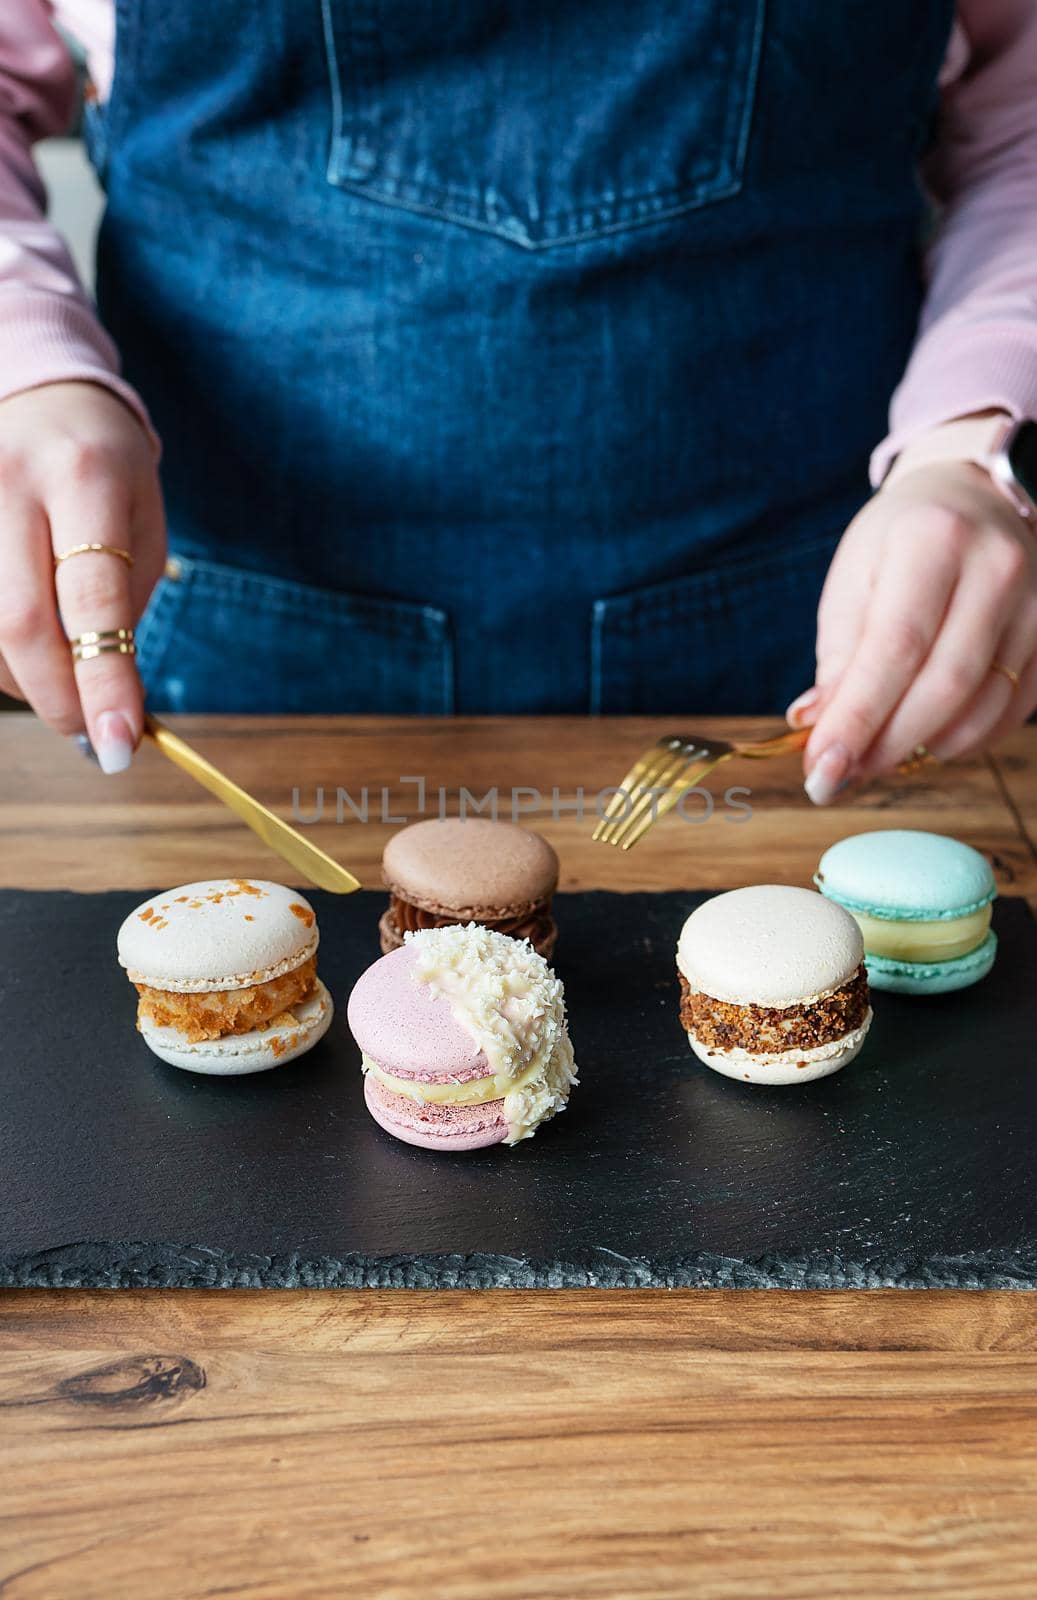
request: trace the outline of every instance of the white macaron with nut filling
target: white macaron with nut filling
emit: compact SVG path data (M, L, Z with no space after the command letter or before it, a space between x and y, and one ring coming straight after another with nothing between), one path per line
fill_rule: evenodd
M202 1074L237 1075L261 1071L289 1062L314 1046L327 1030L334 1012L331 997L315 971L319 934L313 907L299 892L265 880L226 878L192 883L157 894L130 913L118 931L118 958L139 993L137 1028L151 1050L169 1064Z
M748 1082L779 1085L807 1082L833 1073L853 1060L860 1051L872 1019L862 937L853 917L814 891L779 885L760 885L731 891L709 899L689 916L680 934L676 957L681 990L680 1019L698 1059L722 1074Z

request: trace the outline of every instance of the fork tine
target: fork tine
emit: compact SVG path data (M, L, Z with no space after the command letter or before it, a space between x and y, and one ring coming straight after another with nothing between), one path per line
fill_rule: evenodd
M631 795L631 803L621 816L609 822L602 832L604 842L615 844L647 811L649 816L659 791L664 791L681 777L693 763L708 755L707 747L682 742L679 750L670 752L664 761L657 762L643 777L637 796Z
M628 793L640 780L650 765L659 759L659 752L668 746L668 741L661 738L639 756L612 795L592 835L596 839L609 820L618 814L625 802Z
M646 777L652 778L662 762L669 759L674 751L679 748L680 741L673 736L663 736L638 757L611 798L591 837L596 840L602 837L610 821L618 817L637 788L643 785Z
M782 755L804 747L810 730L787 730L772 739L735 745L715 740L694 741L693 737L664 736L639 757L614 793L592 834L594 839L630 850L657 820L674 808L685 790L703 781L724 761L736 755L760 758Z
M690 770L685 770L669 786L664 794L658 797L654 810L648 808L638 819L633 819L616 831L609 842L617 844L625 851L631 849L658 820L672 810L686 790L699 784L730 756L730 752L725 752L715 757L702 761Z
M669 759L665 765L659 765L651 772L645 775L645 779L630 796L630 804L618 818L611 822L603 836L606 843L613 843L647 811L651 812L653 800L682 774L688 766L688 758L681 755Z

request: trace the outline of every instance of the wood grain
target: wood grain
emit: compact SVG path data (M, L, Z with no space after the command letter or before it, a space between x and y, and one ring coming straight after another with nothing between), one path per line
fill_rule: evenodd
M174 728L266 804L291 820L293 789L303 817L315 812L318 789L324 788L325 819L308 830L314 841L350 867L367 887L379 885L381 852L396 824L380 820L384 815L417 820L416 786L404 777L425 778L428 814L435 814L442 787L448 811L456 812L462 784L478 799L496 786L503 797L501 815L510 815L512 788L538 788L545 809L526 818L560 850L564 888L648 889L725 886L755 881L809 882L820 852L839 837L866 827L925 827L956 834L992 854L1002 892L1026 894L1037 904L1037 853L1010 806L993 761L982 758L876 784L821 812L806 802L795 757L771 762L730 762L712 782L720 798L727 786L749 786L753 817L747 822L727 821L721 803L703 824L668 817L632 851L625 853L591 841L594 796L619 781L635 755L670 726L658 719L428 719L179 717L167 719ZM232 815L151 748L141 750L129 774L107 780L67 741L59 740L26 715L0 718L0 885L73 888L150 887L230 872L272 874L279 863ZM1024 773L1033 771L1037 729L1028 729L1007 744L1011 783L1026 804ZM358 802L367 789L370 820L358 822L345 801L341 826L335 819L335 795L342 787ZM775 723L745 719L738 728L751 739L777 731ZM695 717L695 731L729 736L732 723ZM586 800L583 822L571 809L580 788ZM559 792L558 816L552 815L552 789Z
M617 1294L609 1295L184 1295L19 1297L25 1309L5 1331L0 1400L10 1473L1 1528L15 1532L4 1593L22 1600L59 1595L442 1596L463 1600L635 1596L1010 1596L1032 1594L1032 1520L1037 1507L1037 1326L1030 1296L988 1296L863 1295L863 1323L845 1295Z
M1027 839L1033 857L1037 861L1037 763L1034 759L1035 740L1037 726L1030 725L1003 741L990 759L992 769L1001 791L1023 836Z
M80 1292L0 1296L0 1596L165 1600L217 1595L468 1600L698 1596L700 1600L829 1600L831 1596L1031 1600L1037 1552L1037 1298L1026 1294L697 1292L398 1293ZM561 849L566 887L649 888L808 880L820 849L844 832L894 824L952 831L992 853L1003 891L1037 897L1035 729L1027 729L987 759L877 786L822 814L803 801L794 764L730 768L723 781L752 785L752 822L668 823L627 856L595 844L571 812L534 821ZM225 871L277 874L264 847L151 751L114 783L26 717L0 718L0 882L41 887L145 887ZM564 799L617 782L633 753L664 728L649 720L422 722L316 719L294 722L178 718L177 729L258 796L290 816L292 788L386 786L390 812L415 792L399 778L420 773L454 805L459 787L558 786ZM313 836L373 885L389 823L323 822Z

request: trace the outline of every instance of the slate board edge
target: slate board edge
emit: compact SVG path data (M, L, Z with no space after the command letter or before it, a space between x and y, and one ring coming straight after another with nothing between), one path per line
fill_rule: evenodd
M624 1258L605 1252L593 1259L541 1262L486 1255L443 1255L384 1257L307 1258L298 1254L282 1256L236 1255L206 1248L137 1242L97 1244L86 1242L0 1259L0 1288L321 1288L466 1289L776 1289L797 1290L882 1289L1037 1290L1037 1250L995 1251L920 1260L886 1259L852 1262L833 1256L742 1259L703 1254L671 1258Z

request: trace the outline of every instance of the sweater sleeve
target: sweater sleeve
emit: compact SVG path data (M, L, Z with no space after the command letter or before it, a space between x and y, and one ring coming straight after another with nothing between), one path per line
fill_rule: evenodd
M55 28L48 0L4 0L0 8L0 398L55 381L84 380L101 384L121 397L137 415L157 447L157 441L142 400L120 376L118 352L99 322L64 242L46 220L46 194L31 155L34 141L66 131L72 114L75 91L74 70L68 51Z
M921 175L942 213L927 255L927 292L917 340L903 379L892 398L889 433L871 457L871 481L878 485L896 454L919 433L953 418L992 408L1016 416L1037 416L1037 0L962 0L943 84L936 139Z

